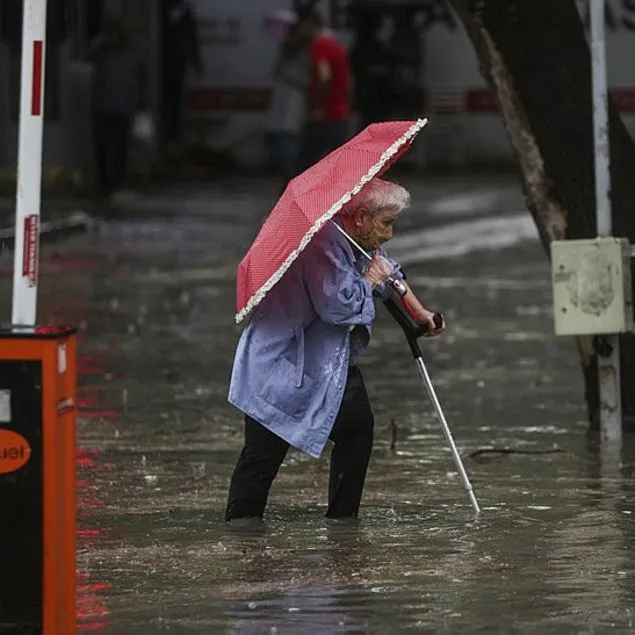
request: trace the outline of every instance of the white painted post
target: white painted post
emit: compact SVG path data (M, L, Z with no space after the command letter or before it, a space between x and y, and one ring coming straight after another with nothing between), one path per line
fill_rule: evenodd
M39 254L39 238L41 195L43 125L44 110L45 46L47 0L23 0L22 56L21 61L21 88L18 161L18 174L16 200L16 223L14 261L12 319L13 325L34 326L36 321Z
M611 201L609 123L605 33L604 17L605 7L604 0L589 0L591 31L591 44L595 169L596 215L598 236L612 236L612 218ZM600 424L602 440L621 444L622 436L622 421L620 375L620 359L619 336L613 335L607 338L612 353L607 357L598 356L599 389L600 397Z

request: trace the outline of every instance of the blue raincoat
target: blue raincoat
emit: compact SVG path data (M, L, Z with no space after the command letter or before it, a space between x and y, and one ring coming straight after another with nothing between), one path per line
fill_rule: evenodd
M362 276L368 262L356 254L348 241L328 222L256 309L238 344L229 389L229 402L293 446L315 457L319 457L326 444L340 407L346 384L349 366L365 349L370 339L375 310L372 287ZM375 290L376 295L384 297L392 291L386 286ZM399 267L394 261L395 277L404 278Z

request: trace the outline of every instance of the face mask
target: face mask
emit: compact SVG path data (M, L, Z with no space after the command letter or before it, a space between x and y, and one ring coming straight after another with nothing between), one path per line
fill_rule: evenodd
M357 241L361 247L367 251L371 251L377 248L392 238L392 234L391 230L382 228L377 225L375 221L373 221L374 228L368 233L357 237Z

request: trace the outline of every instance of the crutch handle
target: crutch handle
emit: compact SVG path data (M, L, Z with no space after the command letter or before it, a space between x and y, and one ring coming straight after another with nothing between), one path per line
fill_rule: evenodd
M403 296L401 304L391 298L384 300L384 304L388 310L404 332L414 357L419 357L421 353L417 340L430 330L429 324L414 319L412 312L407 309L410 307L402 306L406 302ZM443 325L444 320L443 315L439 313L434 313L434 322L438 329Z

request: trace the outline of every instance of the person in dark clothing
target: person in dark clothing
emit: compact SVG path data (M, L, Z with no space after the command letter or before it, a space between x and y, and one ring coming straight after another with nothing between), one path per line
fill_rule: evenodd
M306 115L306 107L309 82L309 52L308 43L298 36L298 30L295 24L291 24L288 28L278 56L273 79L271 97L267 119L268 141L272 159L281 182L282 191L297 173L299 152Z
M231 479L225 515L226 522L258 522L263 519L270 489L290 446L318 459L330 439L334 444L331 454L327 517L332 519L357 518L373 443L373 415L359 362L369 344L375 313L374 298L387 298L393 295L392 286L384 284L392 276L405 277L397 262L390 260L382 246L393 237L395 223L410 203L410 194L399 185L375 177L345 204L335 218L335 224L327 223L257 307L241 337L236 350L228 396L229 402L245 415L245 442ZM430 336L440 334L446 327L435 325L433 312L425 309L405 281L407 300L419 320L428 323ZM341 232L348 234L373 256L371 262L353 250Z
M299 31L309 44L310 69L307 111L307 116L300 155L298 173L306 170L330 152L345 143L350 137L350 125L352 86L352 80L349 54L345 47L331 35L325 32L320 15L315 11L307 11L301 17L298 24Z
M103 29L91 42L90 57L94 64L92 99L92 113L96 164L99 184L103 192L107 194L122 188L127 178L127 164L129 140L132 120L136 112L143 104L145 97L145 66L140 48L135 45L121 21L114 18L106 18Z
M423 63L420 34L416 24L416 10L408 6L397 9L394 13L394 29L389 48L391 58L393 63L392 76L392 104L391 108L393 116L405 119L416 118L420 110L418 101L421 88Z
M377 13L369 11L359 13L356 29L357 35L351 53L351 60L356 89L355 94L356 108L360 115L362 129L372 123L388 120L390 116L390 96L392 92L390 55L385 45L378 36L378 32L382 24L382 16Z
M163 0L162 76L162 123L164 144L171 147L180 140L185 82L188 68L193 67L198 74L202 73L202 62L200 54L196 16L189 2L185 0Z

